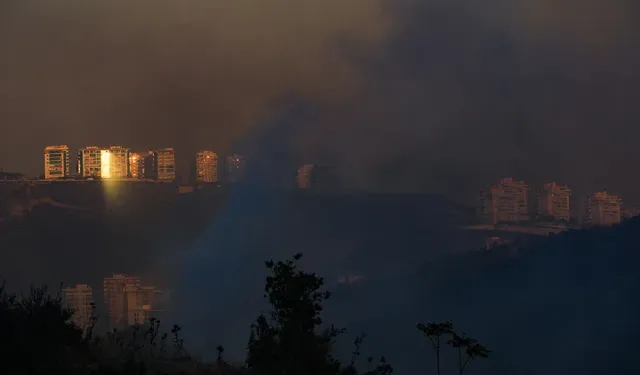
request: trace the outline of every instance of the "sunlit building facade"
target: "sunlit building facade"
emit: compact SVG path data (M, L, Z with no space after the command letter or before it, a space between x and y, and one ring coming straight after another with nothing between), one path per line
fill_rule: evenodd
M104 179L123 179L129 177L129 165L130 149L120 146L114 146L107 148L103 148L95 146L90 146L78 150L78 172L81 177L100 177Z
M71 320L76 326L82 329L86 329L90 326L93 313L93 292L92 288L85 284L79 284L74 287L68 287L63 290L63 299L67 306L73 310L73 314Z
M124 179L128 177L130 170L129 165L130 149L120 146L113 146L108 149L103 150L102 168L103 171L102 178ZM104 168L108 166L108 170Z
M176 169L175 152L173 148L165 148L163 149L159 149L155 151L156 160L157 178L158 181L174 181L176 177Z
M582 224L585 226L611 226L620 223L622 214L621 210L622 200L621 198L605 191L603 192L595 192L586 199L583 213Z
M478 213L483 220L494 225L501 222L519 223L518 222L530 220L529 209L528 211L529 203L527 197L528 186L522 181L518 181L511 177L507 177L502 179L495 185L489 187L480 193L479 202Z
M213 183L218 181L218 157L216 153L211 151L201 151L196 154L196 181L202 183Z
M129 155L129 174L131 178L137 179L141 179L145 177L144 162L144 155L140 153L136 152L131 152Z
M555 182L544 184L538 191L537 208L537 214L539 219L550 219L558 221L564 221L569 222L571 213L570 207L571 191L567 185L560 185Z
M77 156L77 171L80 176L85 178L92 177L100 177L102 172L102 148L95 146L87 146L79 150Z
M45 179L60 179L69 176L70 172L69 147L65 145L55 145L51 146L46 146L44 152L44 175Z

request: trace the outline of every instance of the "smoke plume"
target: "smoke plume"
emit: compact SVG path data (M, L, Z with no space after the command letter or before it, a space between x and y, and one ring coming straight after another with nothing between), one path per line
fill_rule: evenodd
M12 136L0 138L0 160L5 169L16 169L35 174L41 169L41 147L48 143L89 144L127 144L134 148L174 146L184 175L194 152L205 147L222 153L287 117L290 111L279 104L283 95L307 102L318 115L300 121L290 143L292 163L322 163L340 166L343 178L352 186L399 191L437 191L465 198L483 184L503 175L516 175L534 184L554 180L589 190L606 188L634 201L630 166L640 158L635 143L637 136L640 54L634 44L640 34L634 15L638 13L638 3L631 0L543 0L492 0L484 2L430 0L272 1L111 1L107 2L3 0L0 6L0 117L3 129Z

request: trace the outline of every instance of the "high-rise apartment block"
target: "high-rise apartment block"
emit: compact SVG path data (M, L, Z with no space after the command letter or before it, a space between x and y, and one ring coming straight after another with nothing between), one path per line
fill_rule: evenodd
M314 170L314 165L310 164L302 165L298 170L297 175L297 185L299 189L309 189L311 186L313 170Z
M527 189L527 185L522 181L518 181L510 177L501 179L496 185L491 186L481 193L480 197L479 214L485 221L494 224L501 222L517 222L526 221L530 219L528 208Z
M565 185L560 185L554 182L543 185L538 191L537 212L539 219L550 219L569 222L571 213L570 210L571 190Z
M156 160L157 176L157 180L162 181L174 181L176 177L176 170L175 153L173 148L166 148L162 149L155 150Z
M113 146L109 148L102 148L94 146L90 146L78 150L78 173L83 177L100 177L106 179L120 179L129 177L129 159L130 149L119 146Z
M77 171L80 176L85 177L97 177L101 176L102 168L102 148L94 146L89 146L78 150L77 157Z
M610 194L606 192L597 192L588 197L585 203L582 224L586 226L611 226L621 222L621 209L622 199L616 195Z
M109 163L106 163L103 157L103 166L108 165L108 173L102 175L103 178L112 178L123 179L128 177L130 172L129 163L130 149L120 146L113 146L108 149L103 150L103 155L108 155L107 159Z
M128 314L129 306L126 292L140 288L140 277L130 276L122 274L115 274L110 277L104 279L104 302L107 308L108 321L110 329L118 328L122 328L128 325L129 318Z
M240 155L235 154L226 158L226 181L233 183L240 182L244 177L246 166L246 158Z
M218 158L217 154L211 151L201 151L196 154L196 181L206 183L213 183L218 181Z
M69 176L70 172L69 151L69 146L64 145L45 146L44 155L44 173L45 179L57 179Z
M127 323L129 326L134 325L141 325L148 321L152 317L154 312L158 312L154 309L156 305L157 296L160 292L155 287L149 286L135 287L132 286L125 288L124 293L126 301L127 317Z
M131 178L137 179L141 179L145 177L144 161L144 157L141 153L135 152L131 152L129 155L129 164L130 174Z
M157 180L158 173L157 166L157 153L154 151L150 151L144 156L143 165L143 174L145 179Z
M93 312L93 290L87 285L83 284L79 284L74 287L68 287L63 290L63 301L74 311L71 320L78 328L85 329L90 326Z
M157 312L156 306L161 292L153 286L141 286L140 278L133 276L129 276L122 274L114 274L113 276L104 279L104 297L108 312L108 316L110 328L123 328L133 325L139 325L143 324L151 318L154 312Z

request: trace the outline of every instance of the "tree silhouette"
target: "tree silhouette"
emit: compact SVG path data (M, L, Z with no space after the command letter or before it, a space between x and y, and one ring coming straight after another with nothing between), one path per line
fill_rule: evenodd
M296 375L305 374L314 375L337 374L340 370L340 363L331 356L331 348L335 338L345 331L332 327L320 330L322 322L320 315L323 308L321 304L330 297L330 293L323 290L324 280L313 273L304 272L295 263L301 259L302 254L295 254L292 260L276 262L270 261L265 262L266 267L271 271L271 275L266 278L265 295L274 310L266 314L261 314L252 326L248 347L247 366L261 373L269 374Z
M460 335L453 333L453 338L446 343L457 349L458 353L459 375L462 375L468 363L476 357L487 358L490 352L486 347L478 342L478 340L468 337L463 333ZM463 351L467 355L463 362Z
M437 374L440 375L441 371L440 366L441 340L444 336L449 335L453 333L453 326L451 322L445 322L443 323L429 323L425 325L421 323L417 324L417 328L427 337L432 344L436 355Z
M93 315L89 328L84 330L70 322L73 311L63 307L61 296L51 297L46 288L32 288L28 295L19 297L5 293L3 284L0 284L0 330L3 334L0 344L0 353L3 373L12 374L102 374L203 373L199 370L211 370L215 375L248 373L224 361L222 346L217 347L218 357L214 364L206 368L185 349L180 326L174 324L169 333L160 334L160 320L151 318L146 326L133 326L121 332L115 330L107 335L106 340L92 336L97 317ZM313 273L304 272L296 265L302 255L297 253L292 260L265 263L270 272L265 285L265 295L272 307L271 311L258 317L251 327L246 364L250 374L273 375L357 375L356 362L361 354L361 347L366 335L362 334L356 337L350 363L344 367L331 354L335 339L345 331L334 327L324 328L320 316L324 303L331 295L323 289L325 280ZM451 322L418 324L417 328L431 341L436 353L437 371L440 375L440 354L444 337L451 337L446 343L458 350L459 374L463 374L470 361L478 357L486 358L491 352L476 340L456 333ZM394 369L383 356L374 365L374 357L368 357L369 368L362 375L391 375ZM167 344L173 345L173 353L168 355Z
M451 322L418 324L417 327L432 344L436 355L437 374L441 374L440 363L440 357L442 346L442 340L449 335L452 338L445 342L457 350L458 354L459 375L462 375L468 363L476 357L487 358L490 352L486 347L478 342L478 340L468 337L464 333L460 335L457 334ZM463 351L466 357L463 361Z

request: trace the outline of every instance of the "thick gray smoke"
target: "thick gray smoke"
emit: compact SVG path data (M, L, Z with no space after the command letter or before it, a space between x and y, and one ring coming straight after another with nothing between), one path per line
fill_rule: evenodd
M468 200L481 184L511 173L533 183L559 180L586 190L608 188L632 202L636 199L640 87L637 0L492 0L481 2L462 0L197 1L58 1L0 0L0 166L36 174L40 170L42 146L49 143L88 144L126 144L136 148L175 146L184 171L194 150L207 147L225 153L233 142L247 147L251 153L268 155L263 165L290 166L306 161L339 165L344 179L353 186L392 191L436 191ZM445 238L409 240L431 221L407 220L414 228L365 225L373 216L366 207L350 207L357 214L325 214L322 206L292 215L285 199L248 190L236 192L224 214L216 220L186 261L177 293L185 321L211 334L194 337L197 348L212 348L219 344L239 349L246 341L245 328L256 314L262 278L262 259L270 257L281 258L302 250L314 261L327 260L323 273L340 273L343 255L360 250L348 269L374 254L374 269L382 269L400 250L423 255L435 249L447 249ZM556 287L537 275L555 262L541 262L537 267L521 266L536 277L534 302L494 299L479 324L495 310L519 313L523 327L547 301L562 302L563 296L545 294ZM441 319L465 317L416 307L411 301L436 294L414 288L416 279L385 289L387 302ZM310 106L312 115L301 116L279 100L290 96ZM410 313L395 321L378 320L380 332L395 333L395 324L413 317ZM490 294L501 281L479 285L474 295ZM573 263L566 260L553 276L558 281ZM582 293L577 302L587 310L590 296ZM392 221L403 215L397 211L380 217ZM626 283L619 280L608 287L613 291ZM389 241L370 241L379 232ZM293 223L317 228L310 233ZM479 306L485 301L480 298L465 306ZM436 227L429 237L447 232ZM514 347L512 336L503 339ZM594 255L593 264L603 261Z
M247 135L259 125L274 116L272 104L284 94L295 94L323 107L338 102L350 102L360 83L359 71L343 52L352 45L367 49L379 47L389 35L391 18L384 14L381 0L327 1L224 1L218 0L85 2L76 0L48 1L33 0L19 1L3 0L0 4L0 82L0 115L3 133L11 131L12 137L2 137L0 160L5 167L36 174L41 168L41 150L44 144L63 143L76 147L86 144L125 144L135 148L176 146L181 164L185 169L196 150L203 148L227 152L231 143Z
M193 153L203 147L223 152L282 117L277 102L284 95L294 95L315 107L319 116L303 123L291 146L296 163L315 162L340 166L343 178L353 186L398 191L445 191L463 200L483 184L499 176L514 174L533 183L559 180L585 190L608 188L635 202L631 166L639 157L634 140L637 136L639 78L636 67L640 57L634 43L640 31L632 16L638 12L637 1L576 1L492 0L485 2L427 0L279 1L112 1L99 3L69 0L57 1L1 1L0 116L3 129L13 134L0 140L0 160L5 169L19 169L35 174L40 170L42 145L49 143L68 143L74 147L87 143L124 143L136 148L176 146L181 170L186 173Z

